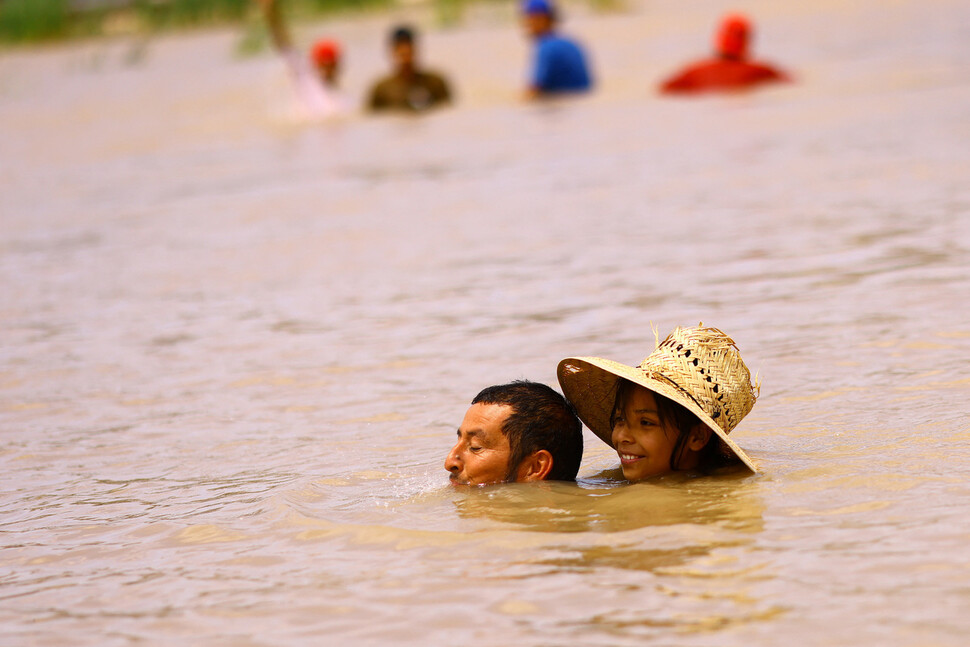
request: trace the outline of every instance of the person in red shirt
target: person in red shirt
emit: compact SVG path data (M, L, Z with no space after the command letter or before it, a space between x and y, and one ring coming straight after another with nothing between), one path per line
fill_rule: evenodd
M789 75L767 64L749 61L749 46L752 36L752 28L747 18L736 13L725 17L722 21L715 40L715 56L692 64L661 84L660 91L667 94L678 93L696 93L710 91L728 91L746 88L770 82L791 81Z

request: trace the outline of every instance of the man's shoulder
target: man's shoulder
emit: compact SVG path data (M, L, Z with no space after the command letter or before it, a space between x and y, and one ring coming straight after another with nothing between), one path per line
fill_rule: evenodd
M564 52L581 52L581 47L576 41L566 36L556 33L547 35L539 41L539 49L548 53L553 54Z
M753 74L762 79L767 80L789 80L789 75L782 70L767 62L751 62L749 66Z
M426 85L445 86L447 85L447 81L443 75L435 71L426 70L422 70L416 75L419 82Z
M786 79L777 70L765 65L744 61L715 58L701 60L689 65L661 85L661 92L698 92L710 90L723 90L738 89L766 81Z
M372 86L372 94L383 93L395 87L399 83L398 76L390 75L377 79Z

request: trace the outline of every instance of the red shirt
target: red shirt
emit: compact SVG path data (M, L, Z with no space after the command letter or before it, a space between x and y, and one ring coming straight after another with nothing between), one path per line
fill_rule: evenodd
M691 65L673 77L661 84L662 93L692 93L708 91L724 91L749 87L768 82L789 81L790 79L785 73L766 64L754 63L738 60L717 58L701 61Z

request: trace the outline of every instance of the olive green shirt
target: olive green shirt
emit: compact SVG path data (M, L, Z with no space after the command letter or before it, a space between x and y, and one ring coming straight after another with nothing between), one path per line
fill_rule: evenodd
M398 75L389 76L377 82L371 91L368 106L371 111L392 110L399 110L417 112L436 106L449 103L451 99L450 89L444 78L437 74L429 72L416 72L409 77Z

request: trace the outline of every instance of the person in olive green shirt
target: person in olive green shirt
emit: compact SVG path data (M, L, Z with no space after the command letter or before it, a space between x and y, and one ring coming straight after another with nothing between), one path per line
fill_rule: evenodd
M400 111L419 112L433 107L450 103L451 93L447 82L441 75L428 71L419 69L417 65L415 34L410 28L401 26L393 29L390 39L390 47L394 70L392 74L380 80L373 86L367 104L370 111Z

